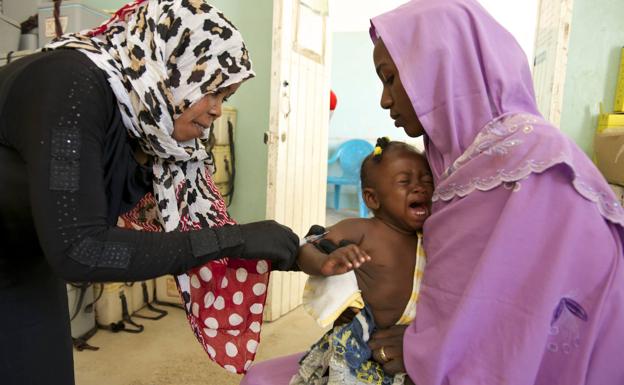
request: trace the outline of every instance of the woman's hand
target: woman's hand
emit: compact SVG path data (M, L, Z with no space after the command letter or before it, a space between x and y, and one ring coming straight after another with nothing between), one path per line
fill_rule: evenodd
M350 244L343 247L339 247L328 255L323 262L320 269L323 276L327 276L343 274L354 269L371 260L371 258L355 244Z
M239 225L244 244L240 257L246 259L265 259L271 261L273 270L286 270L290 269L294 266L296 257L299 249L299 238L291 229L272 220L267 220Z
M397 325L386 329L380 330L374 333L368 344L372 351L374 360L383 366L384 371L392 375L406 372L403 357L403 338L407 325Z

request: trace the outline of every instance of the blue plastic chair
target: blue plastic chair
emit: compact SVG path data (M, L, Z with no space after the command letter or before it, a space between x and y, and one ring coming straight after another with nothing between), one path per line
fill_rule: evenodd
M334 209L339 210L340 191L342 185L352 185L356 186L359 205L359 216L364 218L368 217L368 209L363 200L360 179L360 172L361 164L365 157L371 153L374 148L369 142L359 139L351 139L341 144L338 148L335 153L328 161L328 165L338 162L343 172L342 176L328 176L327 183L334 185Z

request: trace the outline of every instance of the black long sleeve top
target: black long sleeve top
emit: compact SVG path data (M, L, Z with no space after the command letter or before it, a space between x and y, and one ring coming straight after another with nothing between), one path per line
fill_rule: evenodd
M0 69L0 238L0 287L16 280L26 271L31 259L43 255L59 276L69 281L133 281L182 272L214 257L216 243L232 252L242 242L237 236L222 239L203 230L189 233L152 233L117 228L114 224L117 215L137 202L152 187L145 179L145 171L134 160L129 138L122 123L116 101L105 74L82 53L72 50L60 50L33 54Z

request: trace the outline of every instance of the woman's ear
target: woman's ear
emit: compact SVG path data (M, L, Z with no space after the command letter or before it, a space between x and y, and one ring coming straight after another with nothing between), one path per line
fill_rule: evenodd
M375 210L379 209L380 205L375 189L368 187L363 189L362 193L364 201L367 207L372 210Z

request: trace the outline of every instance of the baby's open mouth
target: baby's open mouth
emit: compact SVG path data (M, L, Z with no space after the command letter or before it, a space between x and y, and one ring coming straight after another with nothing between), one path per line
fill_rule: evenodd
M417 202L413 202L409 204L410 211L416 216L421 217L427 217L429 214L429 210L428 206L424 203Z

